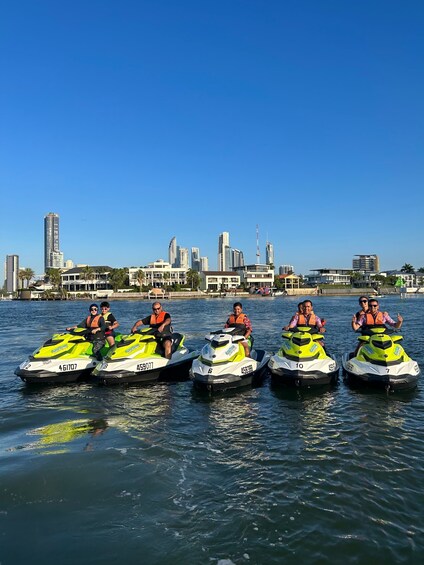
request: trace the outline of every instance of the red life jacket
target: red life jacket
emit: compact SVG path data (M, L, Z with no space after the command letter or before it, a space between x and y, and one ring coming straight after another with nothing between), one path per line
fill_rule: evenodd
M152 313L150 318L150 322L149 322L151 327L154 328L159 326L164 322L167 312L163 311L162 311L157 315L153 313Z
M86 327L92 329L101 327L99 321L101 317L101 314L97 314L97 315L93 317L90 314L87 318L86 321Z
M380 325L384 324L384 315L381 311L377 312L375 316L372 314L367 312L366 315L366 325L369 326L376 325Z

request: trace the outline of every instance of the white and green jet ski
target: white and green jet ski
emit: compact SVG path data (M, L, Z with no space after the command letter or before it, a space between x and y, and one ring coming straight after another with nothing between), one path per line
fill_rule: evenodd
M396 391L412 389L416 387L420 374L420 369L418 363L409 357L400 343L403 338L399 335L388 335L387 330L384 326L377 326L368 330L366 335L359 336L360 348L354 353L347 353L342 356L343 375L347 384L354 386L364 386L384 389L388 391Z
M89 376L99 361L98 356L93 353L93 341L86 340L87 329L78 327L69 332L55 334L38 348L22 363L16 368L15 373L25 382L31 384L49 384L74 382ZM110 347L106 341L98 355L105 356ZM121 338L120 333L116 338L117 343Z
M139 331L129 335L123 336L122 341L113 348L103 361L98 364L93 372L93 376L102 384L137 383L151 383L161 380L183 380L189 378L189 370L194 359L199 355L199 351L190 351L184 344L184 335L177 333L172 333L172 355L170 359L165 358L163 348L156 338L157 331L150 328L144 328Z
M228 328L208 334L205 338L208 343L203 348L199 357L194 361L189 375L197 388L211 392L237 388L259 383L265 375L270 354L263 350L251 350L250 357L246 357L245 351L241 342L245 337L233 334L236 328Z

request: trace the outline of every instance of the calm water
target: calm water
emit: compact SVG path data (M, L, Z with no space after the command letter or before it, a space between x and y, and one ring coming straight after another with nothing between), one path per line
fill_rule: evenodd
M405 395L351 391L341 382L335 389L318 392L285 391L271 388L268 379L262 387L210 398L195 393L190 382L146 387L106 388L82 384L42 388L29 387L12 374L15 368L44 338L85 316L88 302L36 303L1 302L0 341L3 353L0 359L0 565L28 563L92 564L231 563L240 564L299 563L422 563L424 558L424 482L423 459L424 396L422 382L416 391ZM220 327L231 309L233 299L167 302L176 329L187 334L186 344L199 349L208 330ZM244 308L253 321L256 346L276 352L280 343L280 329L296 309L297 298L246 298ZM320 298L315 301L315 312L327 319L327 348L339 357L355 343L349 322L358 302L352 298ZM404 314L405 349L424 367L424 299L420 297L382 299L383 309ZM150 304L120 301L111 308L125 331L138 317L149 314Z

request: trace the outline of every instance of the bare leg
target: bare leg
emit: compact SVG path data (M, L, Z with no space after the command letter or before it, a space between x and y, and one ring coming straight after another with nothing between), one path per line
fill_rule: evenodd
M165 353L165 357L168 359L170 359L172 355L171 351L172 341L170 340L165 340L164 344Z

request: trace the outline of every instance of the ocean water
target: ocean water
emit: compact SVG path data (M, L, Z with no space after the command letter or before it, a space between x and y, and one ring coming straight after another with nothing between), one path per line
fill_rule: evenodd
M261 387L209 397L194 391L191 381L147 386L100 387L86 383L45 387L27 386L12 372L47 336L85 318L89 302L0 302L0 361L0 565L60 563L192 564L409 563L424 562L424 396L422 382L414 392L390 394L349 389L342 381L332 389L302 391L272 388L268 378ZM233 298L166 302L175 330L186 334L186 345L201 348L206 332L221 327L231 309ZM254 324L255 346L272 351L279 349L281 328L295 311L298 298L257 298L244 299L244 309ZM314 300L316 313L327 319L326 347L340 359L343 352L352 349L356 340L349 323L358 306L355 298L318 298ZM383 310L404 315L404 347L424 368L424 298L415 295L402 300L397 296L380 299ZM150 303L125 301L111 304L123 331L128 331L135 320L150 313Z

